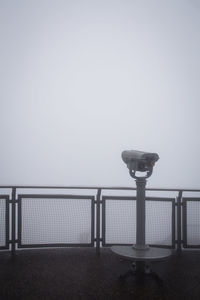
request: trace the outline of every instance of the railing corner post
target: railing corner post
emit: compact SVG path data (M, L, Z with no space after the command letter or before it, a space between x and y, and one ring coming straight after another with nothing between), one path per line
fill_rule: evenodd
M100 201L101 193L101 189L98 189L96 199L97 200L96 203L96 253L99 257L100 253L100 223L101 225L100 216Z
M182 252L182 196L183 192L181 191L180 190L178 195L177 202L177 253L179 256Z
M12 227L11 244L11 248L12 258L14 258L16 250L16 240L15 242L16 238L16 187L13 187L12 190L12 200L11 198L12 204Z

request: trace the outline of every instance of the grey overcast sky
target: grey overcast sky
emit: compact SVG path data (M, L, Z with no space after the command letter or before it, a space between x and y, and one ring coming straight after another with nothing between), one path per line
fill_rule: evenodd
M128 149L134 149L159 153L160 158L149 181L149 186L164 187L181 187L200 188L199 172L200 166L200 139L199 135L200 123L199 115L200 107L200 0L98 0L0 0L0 184L105 185L135 185L121 159L121 151Z

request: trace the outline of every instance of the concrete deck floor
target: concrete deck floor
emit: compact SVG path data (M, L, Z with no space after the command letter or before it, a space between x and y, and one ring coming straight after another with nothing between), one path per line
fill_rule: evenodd
M81 299L85 300L128 299L160 299L185 299L196 300L200 299L200 252L196 251L183 252L181 256L173 255L166 262L156 262L152 264L153 269L164 281L164 287L159 287L155 280L149 277L145 278L144 282L137 282L132 276L123 281L119 280L119 275L124 273L130 268L131 264L129 261L122 260L108 249L101 249L101 254L98 258L94 248L61 248L57 249L27 250L19 250L13 260L9 252L0 252L0 300L46 300Z

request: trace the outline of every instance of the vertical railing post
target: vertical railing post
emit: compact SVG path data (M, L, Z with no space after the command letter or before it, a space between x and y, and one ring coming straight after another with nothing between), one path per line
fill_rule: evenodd
M177 254L180 255L182 251L182 191L179 191L179 192L177 200Z
M97 193L96 204L96 254L99 255L100 255L100 223L101 225L100 216L100 201L101 193L101 189L98 189Z
M11 198L12 206L12 228L11 245L11 249L12 257L14 257L16 248L16 241L15 243L16 237L16 188L12 188L12 200Z

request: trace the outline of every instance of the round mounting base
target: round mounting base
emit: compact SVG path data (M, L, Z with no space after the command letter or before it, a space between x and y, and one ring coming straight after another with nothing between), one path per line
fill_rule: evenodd
M136 261L159 261L167 259L172 254L171 251L172 250L159 248L150 247L146 250L137 249L132 246L112 246L111 248L112 252L113 252L121 257L131 260Z

